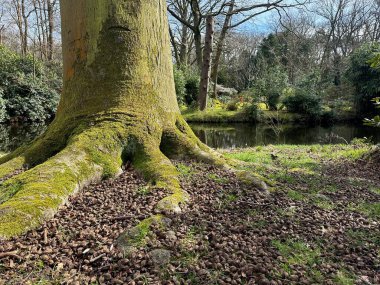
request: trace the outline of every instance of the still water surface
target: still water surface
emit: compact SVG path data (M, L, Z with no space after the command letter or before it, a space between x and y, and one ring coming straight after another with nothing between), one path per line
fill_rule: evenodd
M348 143L355 138L367 138L376 143L380 143L380 129L351 124L339 124L327 127L319 126L291 125L284 125L279 129L275 130L266 124L225 124L221 125L211 124L190 124L197 136L206 144L214 148L231 148L250 147L259 145L278 144L305 144L330 143Z
M215 148L231 148L250 147L259 145L276 144L304 144L327 143L342 143L349 142L355 138L361 138L365 137L370 139L375 143L380 143L380 129L365 127L361 125L345 124L338 124L331 127L295 125L283 125L280 130L275 131L270 126L263 124L252 124L239 123L235 124L190 124L197 136L208 145ZM12 126L0 125L0 152L8 152L13 150L19 146L30 141L43 132L46 128L45 124L37 124L32 125L26 125Z

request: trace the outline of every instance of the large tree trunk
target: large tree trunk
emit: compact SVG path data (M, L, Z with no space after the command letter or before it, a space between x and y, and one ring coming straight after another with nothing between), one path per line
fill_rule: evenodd
M220 165L225 165L225 160L199 141L181 117L175 95L165 0L61 0L64 76L63 92L56 116L46 133L26 147L20 148L13 153L0 159L0 178L8 178L0 187L0 238L6 238L23 233L39 225L57 211L59 206L71 195L90 182L118 175L125 160L131 160L134 165L153 185L165 188L173 193L159 202L157 208L163 211L179 211L179 204L186 201L187 195L181 190L176 169L166 156L191 156ZM24 172L12 177L15 171L23 168Z
M209 88L210 76L210 72L212 52L213 39L214 27L214 21L213 16L208 16L206 20L206 28L205 43L203 63L201 75L201 79L199 89L198 103L200 111L204 111L207 107L207 100Z

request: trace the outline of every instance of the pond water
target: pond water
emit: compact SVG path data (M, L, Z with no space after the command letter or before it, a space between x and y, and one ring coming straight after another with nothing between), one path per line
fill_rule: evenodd
M355 138L365 138L369 139L374 143L380 143L380 129L345 123L327 127L319 126L293 125L283 125L275 128L265 124L247 124L240 123L236 124L190 124L196 135L206 144L214 148L233 148L250 147L259 145L278 144L305 144L328 143L348 143Z
M227 124L196 124L192 123L190 125L198 137L206 144L214 148L231 148L250 147L259 145L276 144L304 144L327 143L342 143L349 142L355 138L362 138L366 137L375 143L380 143L380 130L375 128L365 127L361 125L345 124L340 124L328 127L316 126L290 125L282 125L279 129L275 129L265 124L247 124L243 123ZM13 150L19 146L30 141L43 132L46 128L46 124L35 124L31 125L20 125L12 126L0 125L0 152L8 152Z

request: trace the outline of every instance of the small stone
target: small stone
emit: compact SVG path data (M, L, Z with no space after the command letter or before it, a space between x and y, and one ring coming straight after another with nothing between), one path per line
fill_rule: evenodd
M172 253L168 250L162 249L158 249L151 251L150 254L149 254L152 260L155 265L164 265L170 262L171 254Z
M176 233L173 231L169 231L165 233L167 239L171 241L173 241L177 240Z

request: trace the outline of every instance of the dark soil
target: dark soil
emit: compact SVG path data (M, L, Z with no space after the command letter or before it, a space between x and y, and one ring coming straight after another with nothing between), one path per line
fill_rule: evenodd
M166 194L159 190L146 191L145 182L131 169L114 181L106 181L98 185L91 185L75 197L51 220L42 227L23 236L0 244L0 252L14 254L0 258L0 284L191 284L380 284L380 216L369 216L354 207L358 201L369 203L380 201L380 194L370 191L366 184L376 185L380 189L380 167L359 162L338 162L324 165L324 178L336 185L335 191L322 191L318 197L323 200L327 197L333 208L324 207L307 200L290 198L289 187L298 193L308 192L305 177L294 173L292 185L278 184L270 195L266 195L247 185L241 183L233 174L207 165L187 162L177 162L182 178L182 186L192 197L182 214L170 216L170 224L167 228L157 225L152 228L148 241L128 257L124 257L113 244L122 231L133 226L153 213L153 207ZM170 259L158 265L153 262L151 252L155 249L165 249L170 251ZM361 183L351 183L353 176Z

